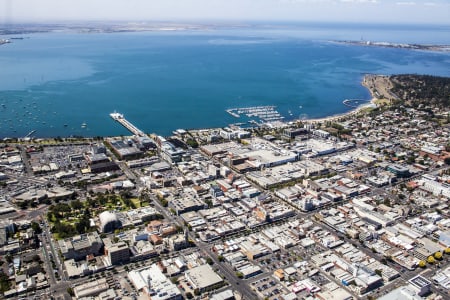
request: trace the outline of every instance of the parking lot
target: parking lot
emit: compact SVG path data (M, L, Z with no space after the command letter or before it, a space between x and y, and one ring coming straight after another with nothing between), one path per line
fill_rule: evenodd
M288 293L289 291L282 286L281 283L271 276L267 276L254 281L250 284L252 288L253 289L257 292L259 297L264 299L267 298L271 300L280 299L281 295L284 294Z

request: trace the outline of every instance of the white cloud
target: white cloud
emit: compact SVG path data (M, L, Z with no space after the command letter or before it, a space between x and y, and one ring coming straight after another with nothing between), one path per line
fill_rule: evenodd
M396 2L396 5L408 5L406 6L416 5L416 2L415 2L409 1L411 2Z
M340 2L347 3L378 3L378 0L340 0Z
M153 21L204 20L266 20L348 22L409 23L413 20L418 23L441 24L450 24L449 14L450 0L284 0L126 0L41 0L37 1L25 0L0 0L0 24L11 22L41 22L57 20L66 21L100 20Z

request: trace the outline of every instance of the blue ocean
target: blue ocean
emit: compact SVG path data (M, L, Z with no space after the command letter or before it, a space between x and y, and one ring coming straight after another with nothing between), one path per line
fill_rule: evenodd
M450 52L415 51L402 49L360 46L334 43L333 40L355 40L429 44L450 44L450 27L428 26L345 25L327 24L306 24L267 26L259 23L257 26L183 31L165 31L110 33L55 32L23 35L23 39L14 39L11 44L0 45L0 137L23 137L33 130L36 137L77 136L106 136L128 134L126 130L108 116L117 110L144 132L166 135L179 128L189 129L224 126L241 121L225 112L228 108L273 105L287 120L299 118L315 118L344 113L350 109L341 102L345 99L370 99L369 92L360 84L365 73L387 74L410 73L450 76Z

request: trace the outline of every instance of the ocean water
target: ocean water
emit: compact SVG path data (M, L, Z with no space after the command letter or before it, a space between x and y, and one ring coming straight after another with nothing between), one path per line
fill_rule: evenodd
M268 105L274 105L287 120L298 118L317 118L346 112L350 109L341 103L345 99L369 99L369 92L360 84L365 73L387 74L410 73L450 76L450 53L417 51L337 44L329 40L367 40L405 43L450 44L450 27L339 26L327 24L284 26L192 31L91 34L68 32L29 34L24 39L0 46L0 137L22 137L35 130L34 136L43 137L79 135L84 136L103 136L129 134L126 130L108 116L110 112L118 111L143 131L166 135L179 128L222 127L242 120L232 117L224 111L229 108Z

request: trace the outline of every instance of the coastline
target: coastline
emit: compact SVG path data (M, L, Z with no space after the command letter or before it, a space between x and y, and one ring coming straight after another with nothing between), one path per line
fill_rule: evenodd
M369 108L378 107L377 101L381 101L376 95L376 91L368 83L369 79L375 78L384 77L383 75L378 75L366 74L363 78L361 85L368 89L371 95L371 100L370 98L369 103L361 105L345 113L332 115L327 117L310 119L299 119L295 122L304 122L312 124L320 123L324 122L337 121L342 118L346 118L355 115L359 113L363 110Z
M428 51L443 52L450 52L450 45L428 44L420 44L398 43L384 42L366 41L344 40L333 40L334 43L352 45L368 47L375 47L392 48L412 50Z

